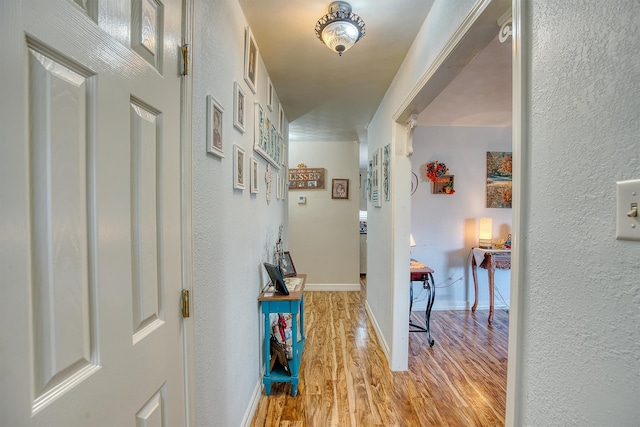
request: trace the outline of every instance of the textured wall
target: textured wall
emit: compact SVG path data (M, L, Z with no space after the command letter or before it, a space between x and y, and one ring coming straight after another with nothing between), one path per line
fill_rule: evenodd
M523 291L521 371L522 381L518 395L520 414L517 425L538 426L640 426L640 242L615 241L615 181L640 178L640 4L637 0L591 1L544 1L526 2L524 26L525 55L529 56L530 91L524 122L528 137L525 143L524 215L523 246L525 259Z
M419 178L417 190L411 198L411 230L417 245L411 249L411 256L435 269L436 295L434 309L468 309L473 305L474 287L470 264L470 251L473 246L478 246L478 218L489 217L493 219L494 239L505 238L511 231L512 210L507 208L486 208L486 151L511 151L512 127L495 128L491 127L418 127L414 133L414 153L411 157L412 170ZM430 181L424 178L424 164L436 160L444 162L454 176L456 193L452 195L432 194ZM510 293L510 270L496 270L495 275L496 294L495 307L508 305ZM487 270L478 269L479 308L488 308L489 303ZM420 284L414 283L415 299L413 310L424 310L426 304L424 292Z
M307 282L311 289L315 285L338 285L338 289L343 287L359 289L359 227L358 216L359 198L358 165L359 145L352 142L337 142L307 143L297 142L291 144L289 152L290 167L295 168L300 163L305 163L308 167L325 167L325 189L317 190L294 190L289 192L289 246L296 269L307 274ZM331 183L334 178L349 179L349 200L331 198ZM306 196L306 204L297 204L298 195Z
M244 30L246 21L236 0L196 0L192 67L193 73L193 184L194 275L193 314L195 318L197 387L197 423L201 426L239 426L260 380L262 365L262 320L257 300L260 290L266 283L262 261L272 261L279 226L286 223L286 201L275 200L275 186L270 204L266 203L264 179L260 183L260 194L250 194L249 186L243 191L233 189L233 145L238 143L245 151L247 169L251 155L259 160L260 175L264 177L266 162L253 152L253 102L258 101L266 108L266 71L260 59L258 73L258 93L254 95L243 79ZM223 108L223 135L225 158L220 159L206 153L206 95L212 95ZM242 86L247 98L246 132L242 134L233 127L233 102L234 80Z

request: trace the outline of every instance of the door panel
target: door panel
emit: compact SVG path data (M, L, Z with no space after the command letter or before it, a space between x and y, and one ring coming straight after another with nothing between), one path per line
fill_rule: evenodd
M0 6L3 39L18 41L11 48L16 60L2 68L12 80L1 82L3 91L13 96L2 97L3 153L0 157L2 217L0 224L0 262L3 296L0 300L1 320L12 329L0 332L1 387L0 404L0 426L177 426L185 423L182 321L179 306L181 284L180 213L180 77L177 72L182 10L180 0L21 0L8 0ZM4 122L6 115L15 117L11 123Z

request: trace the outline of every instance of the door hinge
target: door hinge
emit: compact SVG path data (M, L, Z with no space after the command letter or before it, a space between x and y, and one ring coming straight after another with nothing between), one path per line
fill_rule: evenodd
M184 288L181 292L182 313L182 317L185 318L189 318L190 316L190 301L189 290L185 289Z
M181 46L182 58L182 73L180 73L184 76L189 74L189 44L185 44Z

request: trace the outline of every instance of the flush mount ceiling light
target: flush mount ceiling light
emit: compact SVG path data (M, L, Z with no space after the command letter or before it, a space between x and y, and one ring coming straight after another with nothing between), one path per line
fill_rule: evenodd
M351 5L344 1L334 1L329 4L328 9L328 13L318 20L315 27L316 36L329 48L340 55L351 47L365 35L365 23L360 17L352 12Z

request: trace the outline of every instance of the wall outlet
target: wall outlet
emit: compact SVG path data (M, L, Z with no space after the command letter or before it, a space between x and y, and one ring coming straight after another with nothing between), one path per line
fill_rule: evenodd
M640 180L631 180L627 181L618 181L616 184L616 198L617 202L616 223L616 239L621 240L627 240L640 241L640 212L637 210L640 202Z

